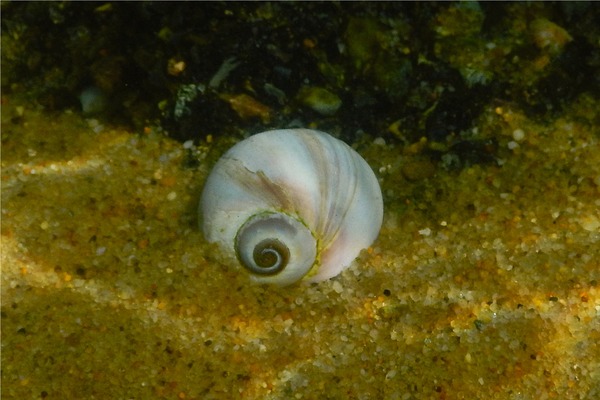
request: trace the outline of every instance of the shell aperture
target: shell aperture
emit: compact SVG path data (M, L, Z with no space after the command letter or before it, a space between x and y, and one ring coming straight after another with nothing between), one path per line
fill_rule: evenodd
M254 135L236 144L219 159L208 177L203 190L200 206L204 234L207 241L218 243L223 250L236 258L255 282L286 286L301 279L308 282L321 281L337 275L354 260L360 251L372 244L380 230L383 214L383 202L378 182L372 170L363 158L345 143L323 132L305 129L271 130Z
M251 217L238 231L234 246L238 260L250 272L260 277L277 276L277 280L293 282L305 275L314 263L317 251L317 243L310 230L299 221L285 214L266 212Z

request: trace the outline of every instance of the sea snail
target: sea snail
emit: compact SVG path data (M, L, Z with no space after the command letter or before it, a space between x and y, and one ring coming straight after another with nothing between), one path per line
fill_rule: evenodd
M234 256L256 282L285 286L300 280L314 282L325 280L337 275L353 261L361 250L371 245L378 235L382 223L383 203L379 184L371 168L361 156L345 143L323 132L306 129L285 129L268 131L256 134L236 144L220 158L207 178L200 202L201 227L208 242L217 242L227 254Z

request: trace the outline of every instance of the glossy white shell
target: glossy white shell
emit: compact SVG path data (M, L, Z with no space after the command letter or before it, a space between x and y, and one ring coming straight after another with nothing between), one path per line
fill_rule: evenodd
M364 159L345 143L323 132L305 129L286 129L260 133L238 143L226 152L212 170L205 184L200 205L204 235L209 242L218 242L226 252L242 261L248 258L252 263L252 255L245 250L236 250L236 243L243 242L250 249L267 237L275 239L278 247L283 241L289 250L289 264L278 273L249 273L256 282L288 285L302 278L308 282L321 281L337 275L355 259L361 250L371 245L378 235L382 223L383 207L381 191L375 175ZM276 253L268 246L267 253Z

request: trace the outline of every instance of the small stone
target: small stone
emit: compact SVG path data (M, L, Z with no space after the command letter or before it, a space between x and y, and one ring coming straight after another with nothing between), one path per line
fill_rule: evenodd
M530 25L530 30L532 35L533 41L538 48L546 50L553 54L559 53L567 43L573 40L569 33L565 29L554 23L544 18L537 18Z
M525 132L521 129L517 129L513 131L512 135L514 140L518 142L523 140L525 136Z
M267 123L271 120L272 114L272 109L250 96L245 94L230 95L224 94L218 96L229 103L231 107L241 118L245 120L257 117L260 118L263 123Z
M338 96L324 88L318 87L305 87L307 86L301 88L298 94L298 99L301 103L322 115L327 116L331 116L335 114L342 105L342 101Z
M587 216L581 217L579 221L582 227L586 230L590 232L599 232L600 230L600 219L593 215L589 215Z
M372 142L376 145L381 146L385 146L386 144L386 142L384 138L378 137Z
M338 281L334 281L332 286L333 290L337 293L342 293L343 289L343 287Z

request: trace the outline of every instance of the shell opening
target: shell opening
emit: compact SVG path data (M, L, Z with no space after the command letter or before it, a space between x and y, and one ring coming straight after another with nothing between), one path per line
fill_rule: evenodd
M279 272L286 267L289 261L290 253L286 245L277 239L265 239L255 246L253 253L254 265L248 265L244 264L245 267L251 270L251 272L262 275L271 275Z
M239 229L235 238L235 249L236 255L241 265L252 274L253 279L260 282L284 285L295 282L307 273L315 263L317 248L317 243L312 233L300 220L284 213L260 212L249 218Z

